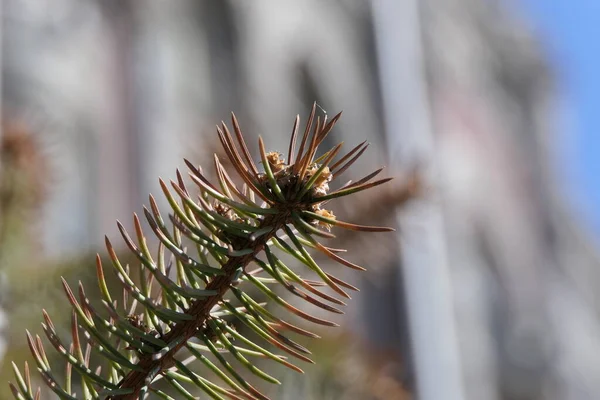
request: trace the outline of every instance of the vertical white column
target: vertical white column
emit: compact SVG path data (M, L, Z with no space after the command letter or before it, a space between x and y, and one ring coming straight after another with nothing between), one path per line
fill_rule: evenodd
M422 168L420 172L426 185L432 188L426 196L413 202L397 215L402 230L397 234L401 250L399 254L403 270L403 281L407 302L412 351L414 360L418 398L424 400L458 400L464 398L456 336L450 275L447 259L443 215L436 187L436 154L426 87L424 79L424 65L418 0L372 0L384 112L384 122L388 139L389 156L394 169L406 168L418 161Z

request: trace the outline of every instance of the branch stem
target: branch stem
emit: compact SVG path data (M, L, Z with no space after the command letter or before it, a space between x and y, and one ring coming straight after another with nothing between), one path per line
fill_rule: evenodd
M119 383L119 389L133 389L132 393L107 397L106 400L134 400L138 398L143 387L147 385L146 381L152 372L159 374L164 370L171 367L175 362L174 358L177 352L185 345L188 340L196 335L199 329L203 327L210 316L210 310L221 301L229 289L231 284L235 278L236 272L241 265L244 269L263 250L267 242L274 236L277 231L285 226L291 219L292 211L287 209L275 214L267 215L261 223L259 227L273 227L270 231L253 241L248 238L241 238L233 245L234 249L253 249L252 253L241 256L231 256L221 268L226 274L216 276L207 284L206 289L216 291L217 295L199 299L192 303L186 313L194 317L192 320L188 320L178 323L161 339L168 343L178 342L158 360L155 354L144 354L136 364L141 370L132 370Z

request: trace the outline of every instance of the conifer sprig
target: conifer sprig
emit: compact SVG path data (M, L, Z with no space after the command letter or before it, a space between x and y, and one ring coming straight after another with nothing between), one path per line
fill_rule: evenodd
M343 146L339 144L315 159L318 148L340 118L341 112L331 119L315 117L316 103L312 109L297 151L299 116L295 120L286 161L281 153L267 152L262 137L258 139L260 163L254 162L236 118L232 113L233 136L224 121L216 130L228 160L243 183L239 187L215 154L214 161L217 183L211 183L200 168L185 159L195 190L190 190L178 170L176 181L159 183L172 210L166 218L160 213L154 198L150 195L150 208L144 207L144 216L159 244L154 252L149 249L139 216L134 215L135 235L131 236L119 221L118 227L125 244L140 262L135 272L121 262L110 240L106 237L106 247L115 273L124 291L118 299L110 291L105 279L105 267L97 256L97 275L102 299L91 302L80 282L76 293L63 278L62 284L72 309L71 344L63 342L48 313L43 311L43 330L50 343L66 362L65 373L51 366L40 337L27 332L27 339L38 370L48 387L62 399L138 399L153 394L163 399L194 398L193 391L199 389L213 399L268 399L246 379L248 373L268 382L279 384L277 379L254 364L253 357L266 358L298 372L303 371L287 357L311 363L309 350L292 339L288 332L313 338L319 336L274 314L269 308L279 306L288 314L318 325L338 325L293 305L276 292L277 284L292 295L328 312L339 314L349 291L358 289L321 268L311 256L309 249L315 249L340 264L355 270L365 269L338 255L345 251L326 246L319 240L333 238L332 227L365 232L385 232L393 229L355 224L338 220L325 206L331 200L365 190L386 182L391 178L373 180L381 169L331 192L329 185L360 157L369 145L363 142L335 161ZM26 363L23 373L14 365L16 383L9 386L17 399L40 399L40 390L32 387L29 367ZM304 278L282 260L281 254L288 254L306 267L318 280ZM287 355L277 354L235 329L235 324L243 325L264 341ZM205 367L219 380L218 384L197 372L199 366ZM247 290L251 285L267 303L261 303ZM167 382L172 392L166 393L165 385L157 386L159 381ZM72 378L80 378L77 386Z

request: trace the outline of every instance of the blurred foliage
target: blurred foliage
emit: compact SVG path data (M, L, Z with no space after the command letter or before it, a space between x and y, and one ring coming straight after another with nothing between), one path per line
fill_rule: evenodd
M24 124L16 122L4 123L0 146L0 251L0 265L14 265L17 260L27 257L31 261L30 253L35 241L33 231L38 211L43 202L48 180L45 160L33 135Z

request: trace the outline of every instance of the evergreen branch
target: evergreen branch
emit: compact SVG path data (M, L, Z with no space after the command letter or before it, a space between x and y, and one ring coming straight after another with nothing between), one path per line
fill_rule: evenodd
M302 369L237 331L232 324L231 319L246 326L261 339L297 359L311 363L310 351L287 336L282 331L313 338L317 335L274 314L267 306L278 304L287 316L294 316L318 325L339 326L334 322L314 315L288 302L275 291L277 285L309 304L334 314L343 314L344 301L324 291L328 287L343 298L350 298L346 290L359 290L320 267L306 248L313 248L340 264L356 270L366 270L338 255L345 250L328 247L316 240L336 237L329 231L333 225L353 231L384 232L392 229L354 224L337 220L331 211L322 208L328 201L386 183L390 178L370 182L382 169L329 193L329 183L347 169L367 148L364 142L334 163L342 147L341 142L315 160L318 147L333 128L341 113L331 119L316 117L314 104L298 149L295 153L299 119L295 120L286 163L279 152L267 152L262 137L257 140L263 172L258 171L236 118L232 113L233 136L223 121L216 131L230 163L245 184L240 190L215 155L214 162L218 183L214 186L195 165L186 160L190 177L200 195L195 199L178 170L176 181L159 183L172 211L165 220L162 216L154 199L150 195L150 208L144 207L144 215L152 232L159 241L157 253L151 253L139 217L134 214L135 235L131 236L119 221L118 228L126 246L139 262L139 277L133 278L128 264L123 266L108 236L105 241L114 272L124 291L121 307L106 283L105 270L98 255L96 267L102 307L93 306L80 282L77 296L63 278L63 287L72 308L71 345L65 343L48 314L44 311L43 329L50 343L66 363L65 385L60 385L47 357L40 337L27 333L28 343L43 380L62 399L76 398L72 376L74 370L81 379L79 388L83 399L139 399L153 393L164 399L173 398L165 389L185 398L195 398L189 387L202 391L212 399L268 399L240 373L244 369L257 378L276 384L281 383L267 371L258 368L249 357L266 358L302 374ZM38 399L40 394L32 389L27 364L23 374L15 367L16 384L9 384L16 399ZM283 262L275 249L289 254L314 273L320 280L306 279ZM193 371L188 364L197 359L227 386L222 387ZM252 286L267 300L266 304L255 300L246 288ZM194 256L182 241L188 238L198 252ZM183 362L177 357L182 348L191 356ZM155 383L162 379L171 387L158 389ZM223 351L232 355L231 362L222 357ZM168 250L172 257L167 266L165 254Z

